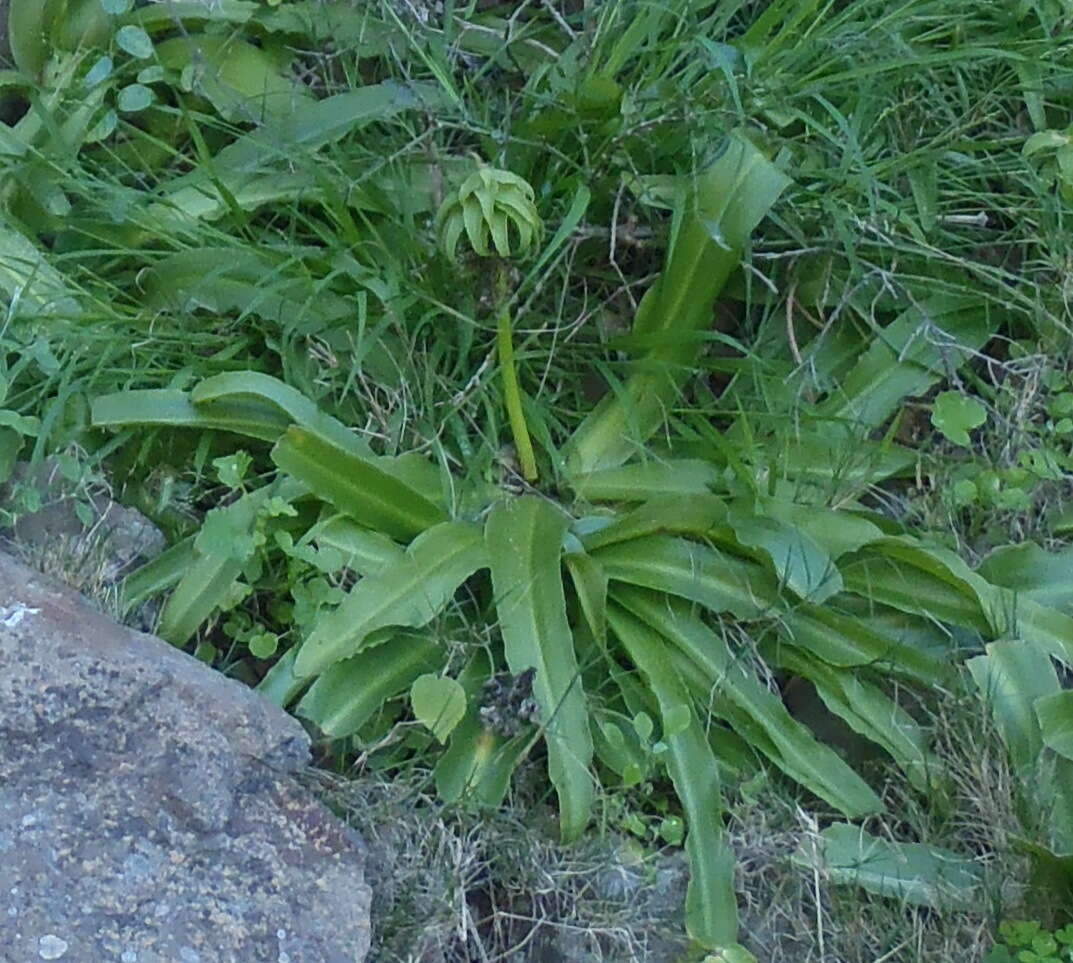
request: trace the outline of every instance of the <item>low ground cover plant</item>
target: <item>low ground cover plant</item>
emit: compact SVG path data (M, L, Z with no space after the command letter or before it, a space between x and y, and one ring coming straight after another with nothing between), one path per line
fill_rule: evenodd
M983 905L989 884L980 853L880 831L890 779L937 812L950 811L951 781L930 720L946 701L972 694L1009 756L1035 882L1060 911L1072 848L1067 668L1073 655L1073 602L1066 582L1071 420L1061 135L1070 99L1059 68L1069 12L1043 3L950 13L924 0L890 11L871 0L844 3L448 5L443 12L396 4L55 0L13 7L9 29L15 69L2 76L14 122L0 128L4 212L0 274L9 307L0 329L0 482L18 460L61 454L82 472L101 472L169 534L170 550L124 582L124 605L165 598L156 631L307 719L342 766L425 768L445 803L492 810L504 804L522 761L541 762L565 842L586 834L603 793L647 800L631 820L651 842L685 847L691 868L685 924L698 949L733 959L741 936L723 798L770 769L823 817L800 868L912 905L951 911ZM1018 533L1043 536L1047 545L1003 545Z

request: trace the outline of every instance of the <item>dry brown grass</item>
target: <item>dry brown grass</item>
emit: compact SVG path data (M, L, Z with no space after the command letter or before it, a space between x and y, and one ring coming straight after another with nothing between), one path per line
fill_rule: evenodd
M312 777L317 790L363 834L370 848L370 880L374 889L374 959L379 963L462 963L468 961L615 963L700 960L703 953L689 955L681 927L680 904L684 894L684 861L676 851L642 853L616 833L596 830L578 846L562 847L552 839L552 815L545 806L520 798L500 812L483 818L438 804L421 774L389 779L368 773L352 781L320 772ZM871 821L869 831L895 839L930 842L978 859L985 876L985 901L976 912L935 912L834 884L791 863L791 855L817 835L822 825L783 784L770 783L747 800L731 798L728 830L739 860L738 883L742 941L764 963L975 963L986 954L997 917L1022 911L1027 867L1010 845L1018 830L1013 782L998 741L978 705L968 700L945 708L936 721L937 749L948 765L949 784L945 804L887 789L888 816Z

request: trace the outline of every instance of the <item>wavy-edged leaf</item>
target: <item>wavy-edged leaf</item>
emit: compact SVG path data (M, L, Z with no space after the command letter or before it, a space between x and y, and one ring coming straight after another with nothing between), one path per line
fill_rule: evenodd
M841 567L846 588L862 597L910 613L988 633L991 627L978 594L970 584L952 573L941 558L929 550L915 550L908 556L902 550L910 547L891 538L869 546L857 555L844 559Z
M491 510L485 527L497 613L508 666L515 675L534 667L533 695L541 711L549 760L549 774L559 797L561 834L564 840L576 839L588 823L594 794L594 778L589 769L593 753L587 706L567 616L561 568L562 544L570 519L550 503L533 495L499 501Z
M687 820L686 851L689 857L691 875L687 892L686 921L690 936L707 948L735 943L737 938L737 910L733 884L734 856L727 842L722 824L722 805L717 763L696 713L691 710L688 726L672 734L664 732L663 741L668 747L666 766ZM691 705L692 699L682 681L666 663L663 639L651 628L617 605L608 607L611 627L657 699L664 722L684 706Z
M129 425L159 425L184 428L229 431L272 442L276 441L292 422L278 407L258 401L230 399L225 402L194 405L186 392L169 389L149 389L111 393L93 399L91 407L93 427L117 427Z
M462 583L488 562L484 541L478 526L461 522L444 522L429 529L416 538L409 547L403 560L359 581L338 608L321 619L302 644L296 659L294 673L303 678L317 675L334 663L360 653L368 636L376 630L390 626L419 627L426 625L446 606Z
M888 632L883 622L868 617L868 613L845 613L830 604L825 606L800 605L780 616L779 630L787 641L836 668L874 666L895 675L931 684L949 683L952 672L950 661L914 644L916 638L908 633Z
M982 872L979 865L950 851L924 844L893 842L870 835L861 828L843 823L837 823L826 828L820 835L816 852L800 851L794 857L794 862L810 870L818 869L835 883L860 886L868 891L906 903L941 909L945 908L974 909L980 906L984 896Z
M853 671L836 669L805 657L791 646L782 646L774 653L769 646L765 650L773 665L778 665L808 680L828 709L858 733L888 752L905 774L913 786L924 793L934 787L945 771L939 760L930 752L928 733L908 713L876 686L866 681Z
M274 377L249 370L223 373L203 380L190 392L190 400L196 407L248 400L254 400L275 408L286 415L288 422L318 433L348 451L358 456L373 457L368 444L340 422L319 409L316 404L300 392Z
M740 545L762 552L768 557L780 582L798 597L819 604L841 591L843 587L842 577L831 556L804 531L777 519L762 514L756 505L739 505L729 512L727 519Z
M790 716L781 700L754 676L721 638L677 600L665 598L640 590L619 587L615 593L615 600L645 622L691 661L693 678L700 672L702 687L719 694L718 704L712 708L719 715L721 704L729 700L765 735L764 742L756 746L790 777L839 810L849 819L883 810L882 802L866 783L831 749L818 742L806 728ZM753 741L745 731L746 741Z
M587 551L592 551L617 543L655 534L690 535L700 538L708 536L717 526L725 528L727 517L726 503L714 494L703 494L684 499L674 496L661 496L650 500L603 526L581 535L581 540Z
M608 546L592 553L610 579L669 593L697 602L715 612L729 612L740 619L755 619L769 613L779 603L779 588L775 578L758 564L731 556L715 549L671 536L651 535Z
M271 452L272 460L284 471L307 484L312 492L364 525L400 539L408 539L446 520L444 511L417 492L373 463L306 429L295 426L286 430Z
M676 496L680 498L707 494L720 479L720 471L714 464L697 459L674 459L646 462L592 471L572 476L570 480L571 487L577 497L590 502L610 501L631 502L645 501L660 496Z
M432 637L422 634L400 633L372 648L329 666L309 688L296 707L297 714L315 723L328 737L339 738L355 733L386 701L403 693L420 677L441 667L446 659L445 650Z

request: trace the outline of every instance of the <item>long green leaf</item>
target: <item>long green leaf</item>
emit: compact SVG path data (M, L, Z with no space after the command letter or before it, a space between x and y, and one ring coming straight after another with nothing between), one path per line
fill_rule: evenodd
M728 644L679 602L634 589L618 588L614 599L645 622L685 655L703 675L703 685L712 687L722 700L731 700L766 735L768 743L760 747L780 769L851 819L883 810L882 802L864 781L832 750L818 742L807 729L791 717L780 699L759 681L730 650Z
M297 714L315 723L330 738L340 738L354 733L388 700L402 693L422 674L439 670L446 657L443 647L428 635L400 634L351 658L337 662L325 670L308 690L296 707Z
M485 527L496 606L508 666L514 675L535 667L533 694L541 711L549 760L549 774L559 797L561 836L566 840L577 838L588 823L594 792L594 777L590 771L593 749L586 702L567 617L561 567L562 544L569 522L568 517L543 499L532 496L499 501L491 510Z
M152 560L129 573L120 584L121 608L126 611L159 594L178 582L187 570L194 556L194 537L190 536L172 546Z
M608 585L608 579L601 566L590 556L583 552L567 552L564 556L567 570L570 574L583 616L594 639L602 649L606 644L606 608Z
M843 562L842 571L846 588L863 597L911 613L989 633L990 624L976 592L968 585L952 577L936 558L934 566L924 567L913 562L923 561L920 557L910 560L883 549L888 543L872 543L859 555Z
M818 841L818 852L798 852L793 861L807 869L818 868L835 883L857 885L873 893L894 898L900 902L937 908L977 909L983 897L981 869L977 864L952 852L920 843L900 843L874 837L857 827L838 822L823 831Z
M740 619L757 619L779 608L779 587L774 577L759 565L683 539L660 535L652 535L606 546L592 553L610 579L669 593L694 601L716 612L729 612Z
M689 857L691 876L687 894L686 921L689 934L706 948L715 948L735 943L737 939L737 910L733 884L734 856L727 842L722 824L721 790L717 764L686 687L666 662L662 648L666 644L655 631L618 606L611 606L608 611L611 627L653 692L659 704L664 726L663 741L668 747L666 765L688 823L685 847ZM682 729L679 719L688 716L688 724Z
M1001 641L987 644L986 654L969 660L967 664L971 674L1001 733L1013 764L1022 779L1033 780L1043 743L1040 722L1035 709L1038 700L1061 692L1061 687L1053 665L1047 653L1032 643L1020 641Z
M368 444L340 422L319 409L317 405L300 392L274 377L254 371L238 371L217 375L203 380L190 392L190 401L198 408L208 405L251 399L279 409L293 424L318 433L348 451L359 456L372 457Z
M285 708L291 703L301 690L308 685L310 680L294 676L294 665L298 650L298 646L292 646L275 663L256 687L263 696L276 705Z
M665 418L667 408L692 368L692 362L703 343L696 335L710 322L711 304L737 265L749 236L790 181L743 136L734 134L729 140L726 151L711 167L696 178L693 191L688 192L687 209L679 212L678 228L662 275L642 301L632 333L656 339L660 344L649 351L622 390L600 404L569 441L566 451L568 477L575 477L623 463L642 446Z
M873 666L888 673L930 684L942 684L951 682L952 665L934 652L917 647L911 635L887 630L884 622L866 612L844 612L836 609L832 603L824 606L801 605L784 614L779 621L780 633L787 641L836 668Z
M741 545L761 552L768 557L780 582L798 597L816 603L821 603L842 590L844 581L832 558L810 535L795 526L763 514L758 505L744 505L733 508L726 519Z
M295 662L294 673L299 679L317 675L334 663L360 653L368 636L375 631L388 626L419 627L426 625L447 605L460 585L475 572L487 565L487 555L480 529L470 523L445 522L427 530L412 542L403 560L359 581L338 608L320 620L301 646Z
M655 498L598 528L581 536L581 540L587 551L594 551L613 544L655 534L691 535L702 538L708 536L717 526L726 528L727 510L725 502L716 495L702 494L685 499L669 496Z
M276 441L292 422L277 406L250 399L208 403L196 407L186 392L168 389L150 389L111 393L93 399L91 409L93 426L98 427L117 427L131 425L157 425L198 429L230 431L267 441Z
M232 505L212 510L194 541L191 559L181 579L169 598L161 614L157 630L159 636L176 645L184 644L197 630L229 597L234 583L254 551L253 532L260 506L269 493L270 486L241 498Z
M39 318L46 316L78 318L82 312L72 286L37 247L4 219L0 218L0 289L15 313ZM20 7L33 7L33 3L16 3L11 6L12 14Z
M1018 598L1026 598L1067 614L1073 614L1073 580L1069 577L1073 569L1073 547L1050 553L1031 541L1018 544L1003 546L992 551L977 568L977 573L993 584L1007 588L1017 593Z
M606 468L572 476L571 486L577 498L592 502L608 501L629 502L645 501L660 496L676 496L682 499L692 496L705 496L720 479L720 471L714 464L696 459L674 459L661 461L650 461L618 467Z
M401 562L405 557L405 550L397 543L383 534L363 527L344 515L336 515L317 524L303 536L301 544L315 543L318 551L316 565L325 567L330 560L335 563L329 570L334 573L345 567L363 576L377 574L384 569Z
M791 646L783 646L773 653L767 650L772 664L780 666L810 681L824 704L855 731L888 752L903 771L913 786L923 792L929 791L944 774L944 768L929 749L927 732L908 713L876 686L864 680L856 671L837 669L807 658Z
M822 417L844 420L868 427L878 427L897 411L904 398L923 394L948 372L951 355L960 363L966 351L978 351L994 333L999 321L990 317L987 301L975 296L939 295L908 309L886 328L877 331L870 347L841 382L837 393L819 406Z
M318 496L366 526L400 539L408 539L445 520L446 514L426 498L367 459L361 457L306 429L291 426L282 436L270 454L279 468L304 482Z

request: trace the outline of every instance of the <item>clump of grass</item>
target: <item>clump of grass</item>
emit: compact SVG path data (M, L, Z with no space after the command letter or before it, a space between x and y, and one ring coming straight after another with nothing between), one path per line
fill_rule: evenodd
M373 890L373 958L384 963L419 961L462 963L473 960L571 960L581 963L678 958L686 943L680 915L687 870L681 853L643 853L621 836L594 833L575 846L562 846L553 837L554 814L536 799L518 800L501 811L479 815L443 805L428 791L426 776L416 771L400 776L366 772L354 780L316 770L307 776L316 793L360 832L368 847L367 878Z
M354 778L317 771L307 774L310 787L363 836L369 849L368 880L373 890L374 959L387 962L491 960L534 961L568 959L590 963L690 959L679 908L687 869L680 851L639 845L634 838L608 827L567 848L553 840L551 814L536 797L515 796L506 809L481 816L441 804L428 790L427 776L415 769L388 777L369 770ZM738 792L728 804L728 837L739 861L736 882L743 944L765 963L980 960L992 945L996 920L1032 913L1027 904L1029 865L1014 843L1025 831L1018 813L1018 794L1000 741L975 699L953 699L931 717L948 789L941 805L899 791L897 779L886 787L887 814L868 825L871 832L897 840L925 842L976 859L983 869L985 899L976 909L935 911L830 882L821 872L808 873L790 861L794 853L814 843L826 817L776 779L759 779L751 792Z

